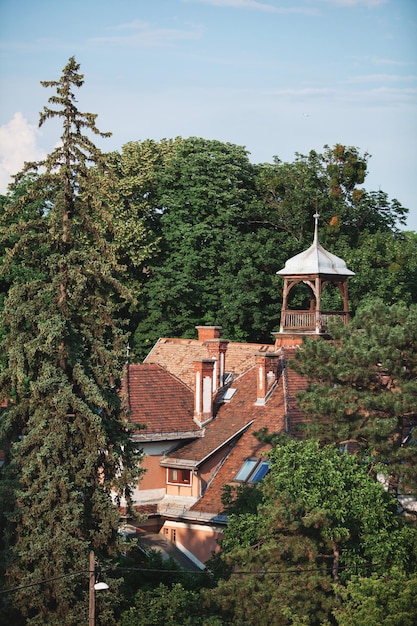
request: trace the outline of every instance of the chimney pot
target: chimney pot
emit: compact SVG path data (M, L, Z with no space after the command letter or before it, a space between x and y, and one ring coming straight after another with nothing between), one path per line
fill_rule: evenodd
M213 382L213 393L224 385L225 375L225 363L227 348L229 342L230 341L218 338L219 339L209 339L204 342L207 348L208 356L215 360Z

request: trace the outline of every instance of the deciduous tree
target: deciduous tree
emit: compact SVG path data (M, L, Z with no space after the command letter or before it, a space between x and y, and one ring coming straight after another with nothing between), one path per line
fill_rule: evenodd
M275 272L284 266L286 260L311 245L314 225L313 214L318 210L321 216L320 241L329 250L345 259L356 274L352 281L350 302L353 312L364 297L379 295L390 302L403 298L411 302L416 298L412 279L417 261L417 253L410 238L403 235L398 229L407 212L396 200L389 200L384 191L368 192L362 187L367 171L369 155L360 153L358 149L337 144L332 148L326 146L322 154L312 151L307 155L298 154L292 163L283 163L276 156L274 164L252 165L244 147L192 137L158 144L148 142L127 144L120 158L118 172L122 193L130 197L132 215L136 215L137 206L146 206L151 216L150 229L159 240L154 256L146 261L141 278L143 293L137 313L132 317L137 323L134 351L136 359L144 356L160 336L195 336L195 325L218 324L230 340L268 342L279 323L282 285Z
M359 459L332 446L321 449L317 443L293 440L273 448L269 455L271 463L270 472L259 485L246 488L257 493L255 511L244 493L234 502L218 560L229 568L229 576L223 576L216 588L204 593L220 609L227 623L278 625L303 624L334 624L333 611L339 604L339 591L358 572L367 577L373 572L383 573L393 566L398 566L405 572L415 570L415 530L404 525L397 511L395 500L367 472L367 468Z
M417 609L415 600L417 592L417 577L416 573L408 575L398 568L393 569L381 575L373 575L369 577L356 577L349 582L346 589L341 590L342 604L335 612L338 626L390 626L414 626L417 621Z
M138 352L147 344L149 349L159 336L194 336L196 324L220 324L228 337L247 340L255 334L270 337L272 315L278 324L279 309L271 305L277 297L277 280L275 276L281 261L277 258L274 238L270 236L270 225L258 220L257 193L255 187L255 172L244 147L194 137L175 141L174 149L167 160L159 182L159 215L160 253L148 265L143 300L140 306L140 319L135 336L135 344Z

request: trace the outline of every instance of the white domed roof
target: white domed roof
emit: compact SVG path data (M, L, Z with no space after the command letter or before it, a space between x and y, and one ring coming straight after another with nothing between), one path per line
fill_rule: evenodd
M318 219L319 215L315 213L315 232L313 244L309 248L286 261L285 267L276 273L283 276L294 275L313 275L321 274L345 276L353 276L354 272L348 269L344 260L330 253L321 246L318 241Z

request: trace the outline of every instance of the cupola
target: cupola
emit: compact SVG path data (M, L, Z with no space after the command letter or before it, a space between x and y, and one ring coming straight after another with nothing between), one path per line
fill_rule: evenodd
M281 315L280 333L323 334L327 332L328 320L332 317L340 317L346 324L349 320L348 293L347 281L349 276L353 276L354 272L348 269L344 260L329 252L320 245L318 235L318 226L319 214L317 213L313 216L315 221L314 238L312 245L306 250L287 260L283 269L279 270L277 274L284 277L283 299ZM299 283L304 283L311 290L310 306L308 310L292 310L288 308L288 301L291 290ZM343 310L334 311L322 310L322 292L329 283L336 285L341 295L343 303Z

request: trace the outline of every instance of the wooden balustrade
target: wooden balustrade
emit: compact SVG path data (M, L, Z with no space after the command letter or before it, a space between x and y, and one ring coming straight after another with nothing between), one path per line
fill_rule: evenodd
M329 319L336 317L341 318L344 324L347 324L349 320L349 313L342 311L319 311L288 310L282 311L281 324L282 331L302 331L325 332L327 329Z

